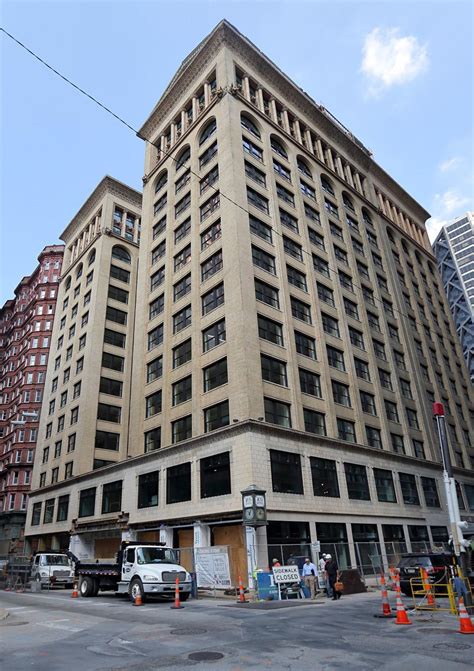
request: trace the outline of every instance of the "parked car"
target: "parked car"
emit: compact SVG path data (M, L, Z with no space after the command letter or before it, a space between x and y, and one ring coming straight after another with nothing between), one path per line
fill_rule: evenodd
M430 583L434 585L436 594L436 584L440 584L439 591L445 593L447 588L440 585L446 585L451 577L452 556L446 553L424 552L418 553L408 553L403 555L398 564L400 575L400 590L407 596L413 596L410 579L420 579L420 569L424 568L427 572Z

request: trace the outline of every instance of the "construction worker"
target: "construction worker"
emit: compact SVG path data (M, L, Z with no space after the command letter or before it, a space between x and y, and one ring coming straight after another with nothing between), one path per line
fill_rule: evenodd
M279 567L281 566L281 564L278 559L274 558L272 561L272 568Z

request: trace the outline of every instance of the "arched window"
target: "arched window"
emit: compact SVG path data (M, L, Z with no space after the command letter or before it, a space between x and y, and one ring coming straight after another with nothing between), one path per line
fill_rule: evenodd
M186 145L178 155L177 159L176 160L176 169L177 171L187 163L190 158L191 154L190 145Z
M112 258L130 264L131 262L131 257L129 252L125 248L121 246L115 245L112 249Z
M199 141L199 145L201 145L211 137L216 131L217 127L217 123L215 118L212 118L207 124L204 128L200 135Z
M251 133L255 136L260 139L261 135L260 131L257 125L249 115L242 113L241 116L241 126L246 130Z
M329 179L329 178L322 174L321 179L321 185L324 191L328 193L333 196L335 195L334 189L332 183Z
M432 276L435 276L435 273L433 264L429 261L428 262L428 267L430 272Z
M410 252L407 243L402 238L402 247L404 252L409 256Z
M71 276L68 276L66 280L65 287L65 291L68 291L71 285Z
M157 193L167 184L168 176L167 170L165 170L161 172L157 178L155 185L155 193Z
M423 266L423 262L421 256L418 251L415 251L415 256L417 261L420 266Z
M395 244L396 241L391 229L388 226L387 228L387 235L390 241L390 242Z
M343 192L342 195L343 203L346 208L353 212L355 212L355 210L352 199L351 198L346 192Z
M96 256L96 250L94 247L89 254L88 259L88 266L92 265L94 263Z
M76 279L78 279L82 276L83 270L83 265L84 264L80 263L76 271Z
M297 159L297 163L298 169L300 173L309 178L312 179L312 174L310 169L306 161L302 157L298 156Z
M278 155L286 159L288 159L288 154L283 144L276 136L272 135L270 139L271 143L271 147L274 152Z
M362 208L362 214L364 222L369 225L372 226L372 220L371 216L369 212L366 208Z

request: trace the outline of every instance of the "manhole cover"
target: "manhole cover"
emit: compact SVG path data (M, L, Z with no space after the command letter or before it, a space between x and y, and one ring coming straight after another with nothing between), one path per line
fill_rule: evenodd
M450 634L457 633L456 630L452 629L436 627L424 626L423 628L419 629L419 631L424 633L445 634Z
M438 649L445 649L462 650L466 650L472 648L470 647L473 647L468 644L452 643L441 643L433 645L433 648Z
M222 659L224 656L224 654L218 652L208 651L198 652L192 653L188 655L188 659L199 662L206 661L216 661Z
M181 629L175 629L170 631L170 634L175 635L196 635L203 634L207 632L207 629L199 627L193 627L195 628L189 627L191 628Z

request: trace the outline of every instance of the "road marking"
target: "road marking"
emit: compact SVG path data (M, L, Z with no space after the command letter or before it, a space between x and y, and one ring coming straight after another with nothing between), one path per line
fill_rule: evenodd
M14 607L7 609L10 611L23 610L27 608L27 606L23 606L21 607Z
M74 633L82 631L84 628L71 627L71 626L64 625L58 624L57 625L55 621L54 622L46 623L37 623L38 625L43 626L48 628L62 630L72 632Z

